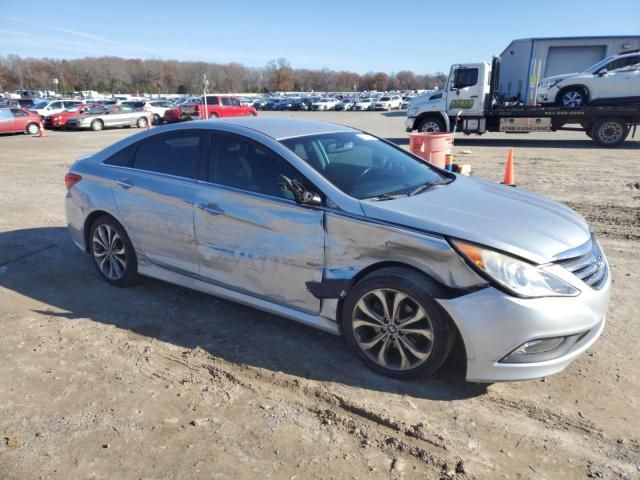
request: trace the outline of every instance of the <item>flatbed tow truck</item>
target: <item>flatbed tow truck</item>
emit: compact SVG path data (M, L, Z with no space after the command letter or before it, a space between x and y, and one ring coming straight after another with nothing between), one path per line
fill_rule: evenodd
M506 102L498 92L500 65L500 58L495 56L490 67L486 62L453 65L443 90L415 97L407 109L406 132L450 132L454 130L468 134L481 134L488 132L522 133L565 130L581 130L601 146L612 147L620 145L631 132L633 137L640 120L640 103L607 106L603 105L574 108L547 106L523 105L519 102Z

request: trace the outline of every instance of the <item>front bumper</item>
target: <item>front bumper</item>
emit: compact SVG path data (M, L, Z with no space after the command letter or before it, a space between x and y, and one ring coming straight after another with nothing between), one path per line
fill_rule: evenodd
M536 104L554 104L555 102L556 96L559 90L555 87L547 88L538 87L536 98Z
M513 381L539 378L560 372L597 340L603 330L609 301L610 277L599 291L585 285L581 294L575 297L551 297L531 299L516 298L491 287L458 298L438 300L443 308L448 312L461 334L467 354L467 380L478 382ZM550 355L548 360L525 363L506 363L501 360L523 344L535 339L570 336L580 334L580 339L567 351L560 352L559 356Z

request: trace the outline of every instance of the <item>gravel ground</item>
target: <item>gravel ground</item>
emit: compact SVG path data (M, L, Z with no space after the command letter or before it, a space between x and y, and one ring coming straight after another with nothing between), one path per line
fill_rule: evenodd
M19 135L0 138L0 321L0 479L254 479L403 478L640 479L640 328L636 317L640 296L640 141L627 141L620 149L600 149L581 132L520 135L488 134L482 137L458 137L454 153L457 161L471 163L474 175L500 182L508 147L514 147L517 186L553 197L579 211L592 223L610 260L613 277L612 301L606 330L595 346L562 373L539 381L482 385L465 383L458 368L449 366L434 378L399 383L366 370L338 338L261 312L151 279L134 288L118 289L100 281L89 260L72 245L65 230L63 175L74 159L136 131L123 129L99 132L50 132L46 139ZM407 146L402 113L319 112L263 114L312 118L353 125Z

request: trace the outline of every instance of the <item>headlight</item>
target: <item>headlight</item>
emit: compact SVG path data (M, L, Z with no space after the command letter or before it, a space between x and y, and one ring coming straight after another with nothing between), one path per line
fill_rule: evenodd
M576 296L581 292L570 284L539 267L487 248L457 240L451 241L461 255L478 270L509 292L521 297L531 298L553 296Z
M542 88L549 89L553 87L558 84L561 80L551 80L549 81L544 81L540 83L540 87Z

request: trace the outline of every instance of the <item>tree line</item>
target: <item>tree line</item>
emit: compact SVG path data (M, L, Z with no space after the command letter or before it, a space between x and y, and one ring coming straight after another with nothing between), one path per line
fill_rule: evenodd
M58 79L57 91L62 92L89 90L114 93L142 92L151 93L177 93L181 94L201 92L203 75L207 76L210 92L236 92L259 93L290 91L334 91L339 92L373 90L412 90L441 88L447 78L443 73L429 74L419 74L406 70L393 73L378 72L358 73L347 71L335 71L327 68L319 70L293 68L285 58L273 59L263 67L248 67L238 63L220 64L203 62L147 59L127 59L109 56L74 59L24 58L16 55L0 56L0 92L21 89L54 90L53 78Z

